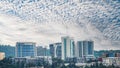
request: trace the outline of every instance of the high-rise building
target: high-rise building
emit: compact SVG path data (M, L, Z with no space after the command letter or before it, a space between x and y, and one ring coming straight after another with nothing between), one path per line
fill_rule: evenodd
M16 45L16 57L35 57L37 53L36 44L37 43L31 42L17 42Z
M50 49L49 49L45 47L43 53L44 51L44 56L50 56Z
M37 49L37 56L44 56L44 48L42 46L38 46Z
M55 58L61 58L61 45L63 44L59 43L53 43L55 44L51 44L49 45L50 51L50 55Z
M94 45L93 41L77 41L76 53L76 57L81 58L93 58L94 56Z
M72 37L66 36L61 38L62 42L62 59L65 60L68 58L73 58L75 55L75 48L74 39Z
M0 60L3 60L5 57L5 53L4 52L0 52Z
M50 49L46 48L48 47L37 46L37 56L50 56Z

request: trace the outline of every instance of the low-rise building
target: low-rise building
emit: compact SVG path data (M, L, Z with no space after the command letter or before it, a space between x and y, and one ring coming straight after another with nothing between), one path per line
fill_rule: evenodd
M109 57L101 59L103 60L103 64L107 66L110 65L120 66L120 57Z
M51 64L52 64L52 58L49 56L38 56L33 58L29 57L20 57L11 59L15 62L13 63L19 63L17 62L21 63L28 64L30 63L31 64L35 64L43 62L47 62Z
M4 52L0 52L0 60L3 60L5 57L5 53Z

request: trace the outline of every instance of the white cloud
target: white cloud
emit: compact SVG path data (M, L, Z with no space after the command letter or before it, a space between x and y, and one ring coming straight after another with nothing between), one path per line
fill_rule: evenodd
M107 17L111 17L114 18L114 16L109 16L112 15L110 12L114 13L111 6L101 1L97 1L92 4L92 1L88 2L89 0L84 2L80 2L79 4L78 0L73 1L69 0L69 2L66 2L62 1L58 2L54 1L55 2L48 1L50 2L45 2L41 0L38 2L32 2L24 1L24 3L21 2L21 0L19 1L14 0L13 3L9 3L8 1L0 1L0 40L1 44L7 44L16 45L14 44L18 41L30 41L37 42L37 44L39 44L48 45L49 43L60 42L61 40L61 36L69 35L75 38L76 42L78 40L88 40L92 39L95 43L95 50L104 49L110 49L109 47L113 48L114 49L118 49L119 42L114 42L116 41L109 40L109 38L104 37L103 33L100 31L105 30L103 31L106 37L110 35L110 37L119 38L119 31L115 33L115 36L117 37L114 37L114 32L110 27L107 29L104 30L104 26L107 28L106 25L107 27L106 23L108 24L109 22ZM119 28L119 25L117 28L116 30L120 29ZM117 15L117 12L115 12L115 15ZM116 11L118 10L113 10Z
M32 41L38 43L36 44L49 45L51 43L60 42L61 40L61 36L69 35L70 36L74 37L75 41L80 40L84 40L88 39L86 40L92 39L95 43L95 50L104 49L108 49L110 44L112 43L108 43L111 41L106 41L102 34L92 25L87 23L86 24L84 23L80 23L83 24L85 25L81 27L80 28L80 24L79 25L76 23L71 23L73 24L68 23L64 24L60 23L50 22L48 24L44 23L46 24L36 23L35 25L32 21L30 24L30 21L24 21L19 18L18 18L14 16L2 15L1 13L0 18L0 37L1 43L6 44L16 45L14 44L18 41ZM102 47L105 46L104 48ZM60 20L59 22L61 22Z

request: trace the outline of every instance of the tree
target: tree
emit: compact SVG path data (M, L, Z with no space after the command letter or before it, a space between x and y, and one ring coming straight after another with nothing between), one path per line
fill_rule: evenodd
M11 59L9 58L4 58L4 59L0 61L0 68L17 68L15 64L13 64Z

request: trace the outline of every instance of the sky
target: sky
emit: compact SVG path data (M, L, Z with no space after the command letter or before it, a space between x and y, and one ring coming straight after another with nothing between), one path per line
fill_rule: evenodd
M114 8L109 5L103 2L104 4L104 6L92 3L91 1L89 2L79 2L78 0L72 1L73 0L68 0L68 2L65 0L61 1L57 0L59 1L50 2L49 0L47 2L40 0L41 1L34 0L30 2L29 0L24 1L20 0L21 1L4 0L6 1L0 1L0 44L9 44L13 46L17 45L16 44L16 42L36 42L37 44L37 46L47 46L52 43L61 42L61 37L63 36L67 36L74 37L75 42L85 40L93 40L94 42L94 48L95 50L99 50L108 49L106 50L115 49L120 49L120 42L119 37L120 39L120 33L118 33L120 28L119 26L116 27L115 30L110 31L113 28L107 19L107 16L114 17L109 15L111 14L107 11L114 11L108 8ZM102 17L105 22L100 23L101 19ZM117 40L113 38L111 39L113 36L118 38ZM117 34L113 34L110 32L113 32ZM114 21L114 22L119 23L119 22ZM103 26L105 25L110 25L108 26ZM115 12L112 12L116 15L118 15L114 13ZM105 13L107 15L105 16L104 15ZM98 26L99 28L96 27ZM101 31L104 30L106 31ZM97 18L96 16L97 14Z

